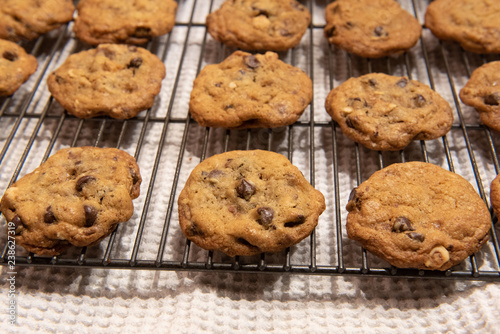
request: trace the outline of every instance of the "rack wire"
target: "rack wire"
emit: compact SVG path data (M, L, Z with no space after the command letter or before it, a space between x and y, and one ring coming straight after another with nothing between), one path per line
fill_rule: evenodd
M186 104L191 86L185 83L194 77L206 63L222 61L233 50L217 43L209 36L203 22L204 15L218 7L221 1L179 0L179 14L173 31L168 35L149 42L146 47L161 58L167 66L167 79L163 83L161 99L152 108L129 120L119 120L103 117L83 120L66 113L48 93L45 83L46 76L62 62L67 54L86 48L72 37L71 23L55 32L23 46L39 59L39 69L24 89L10 97L0 99L0 185L4 191L20 177L44 161L59 147L91 145L121 148L131 152L141 166L143 181L141 199L135 203L136 212L130 222L122 224L98 246L75 249L61 256L43 257L17 250L15 261L16 266L234 272L446 279L500 281L500 254L495 217L492 211L492 228L488 245L462 264L444 272L394 268L375 257L347 238L344 231L346 194L375 171L392 163L416 160L441 164L454 172L472 175L471 181L488 206L489 183L500 171L496 148L499 138L486 127L481 125L471 109L464 110L458 96L459 89L475 67L489 61L498 60L498 55L480 56L467 53L454 44L438 42L426 28L418 45L403 55L374 60L356 57L328 45L323 36L324 23L313 20L299 47L279 55L281 59L304 69L314 82L315 97L303 116L293 125L280 129L228 130L199 127L189 116ZM308 239L280 254L263 254L259 256L231 258L217 252L200 250L179 232L176 213L176 200L185 179L192 167L209 156L222 151L255 148L271 150L282 153L303 170L312 185L326 191L328 207L317 228ZM438 140L411 144L401 152L377 152L368 150L344 137L337 124L324 116L323 102L326 93L347 78L374 71L403 75L426 82L432 88L448 97L456 113L456 120L450 133ZM425 10L427 1L401 0L403 6L419 18ZM306 1L313 16L327 6L327 1ZM0 261L3 266L9 265L7 241L2 239Z

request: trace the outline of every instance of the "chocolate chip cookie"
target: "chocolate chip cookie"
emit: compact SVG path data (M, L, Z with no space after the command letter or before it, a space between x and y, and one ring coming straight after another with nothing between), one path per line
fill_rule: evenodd
M425 26L429 28L436 37L442 40L452 40L460 43L463 49L476 53L484 54L489 53L500 53L500 2L497 0L436 0L431 2L427 8L425 15Z
M27 40L33 40L41 35L57 28L73 19L73 15L75 8L71 0L2 0L0 8L0 38L14 41Z
M67 58L63 65L50 74L48 81L48 88L56 100L70 113L80 118L90 118L95 116L104 115L119 119L128 119L133 117L141 111L149 108L153 105L155 96L160 92L162 80L165 76L165 66L159 58L145 49L131 45L103 44L96 48L71 55Z
M414 140L425 140L434 139L444 135L450 130L453 120L452 109L447 101L425 84L403 77L392 76L381 73L372 73L355 78L351 78L332 90L328 95L325 104L326 110L339 125L346 136L372 150L391 151L403 149Z
M122 150L111 148L75 147L58 151L32 172L24 176L7 189L0 202L0 208L7 221L16 224L16 243L30 252L40 255L59 255L72 245L80 247L96 244L112 232L117 224L129 220L133 213L132 199L139 197L141 178L139 170L134 158Z
M119 1L113 0L80 0L77 6L78 15L75 19L75 23L73 29L76 36L81 40L89 44L94 45L105 43L115 43L138 44L145 43L152 38L169 33L172 29L175 23L175 18L177 7L177 2L173 0L123 0Z
M272 128L292 124L300 117L312 98L312 81L303 71L281 61L276 53L268 51L265 55L258 54L254 55L241 51L236 51L221 63L209 65L202 69L194 82L189 106L192 117L202 126L233 128Z
M15 43L10 41L0 39L0 96L12 95L36 70L38 65L36 58L34 56L27 54L23 48Z
M460 90L460 99L466 104L475 108L479 113L480 118L483 123L495 130L500 131L500 61L496 61L487 63L474 70L466 85Z
M209 33L216 40L229 46L247 50L283 51L292 48L298 44L305 33L311 21L311 16L307 8L295 0L227 0L215 11L209 14L206 19L206 25Z
M318 223L318 218L325 208L325 200L322 194L311 186L296 167L282 155L267 151L253 150L255 151L233 151L213 156L203 161L192 171L178 200L180 226L186 237L201 247L208 250L219 250L230 256L243 255L252 255L264 252L278 252L299 242L310 234Z
M377 172L351 192L347 206L348 213L346 226L348 237L359 242L369 251L397 267L436 270L445 270L459 263L480 249L483 244L488 240L491 220L488 208L469 182L460 176L435 165L422 162L409 162L401 164L393 164Z
M351 53L364 57L377 58L389 55L402 53L415 45L421 36L422 28L417 19L406 11L394 0L338 0L329 4L326 8L325 13L326 25L324 29L325 36L330 43Z

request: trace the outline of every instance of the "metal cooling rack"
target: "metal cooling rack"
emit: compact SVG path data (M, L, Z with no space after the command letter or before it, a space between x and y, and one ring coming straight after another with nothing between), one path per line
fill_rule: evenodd
M429 142L414 143L401 152L377 152L366 150L345 138L336 124L330 120L315 120L316 115L325 110L315 98L300 121L278 133L274 130L226 130L201 128L187 116L177 116L179 108L187 113L187 106L175 102L184 92L181 84L186 68L196 68L197 74L204 65L204 55L215 52L219 62L232 51L210 39L202 21L194 19L205 14L197 13L201 0L179 1L179 9L189 13L185 21L178 17L174 31L181 28L185 33L175 74L169 77L171 83L165 116L149 110L130 120L117 120L104 117L82 120L64 112L46 92L44 80L60 59L65 46L72 41L77 45L71 52L84 48L71 36L71 24L50 35L22 45L39 59L39 68L31 90L0 99L0 146L0 177L3 172L3 190L28 171L23 169L41 151L45 152L37 164L46 160L57 147L91 145L121 148L132 140L136 160L150 159L149 175L143 175L142 191L145 195L140 207L135 203L138 215L129 257L114 256L124 236L120 233L122 224L100 244L101 251L95 251L95 247L77 249L69 254L53 257L42 257L31 254L15 256L17 266L97 268L190 271L213 271L259 273L279 273L350 276L423 278L500 281L500 264L498 236L495 228L496 218L492 213L492 229L485 256L474 254L463 265L441 272L394 268L382 262L348 240L343 232L345 221L345 193L350 191L341 180L345 177L341 161L355 154L348 173L358 185L376 170L367 165L375 163L378 169L395 162L414 160L433 162L436 157L445 160L451 172L458 168L472 171L478 192L488 205L487 192L489 182L500 170L496 149L500 138L487 128L464 116L458 94L460 88L457 84L454 69L459 67L468 78L474 68L487 61L498 60L499 55L481 56L466 53L455 45L438 42L424 27L424 36L416 47L418 56L412 51L398 57L372 60L355 57L328 45L322 34L323 24L312 23L301 44L302 48L279 54L281 58L292 64L302 61L315 86L328 84L327 91L349 77L375 71L405 75L412 79L418 69L426 73L428 84L435 90L435 76L444 77L458 117L450 133L439 140L438 149L428 148ZM231 258L198 249L182 236L170 233L176 223L176 200L181 187L180 179L190 165L186 163L186 151L194 142L200 146L199 154L194 154L200 161L213 154L214 146L221 146L224 150L257 148L280 151L291 160L299 154L305 157L309 172L307 176L313 186L332 181L331 220L320 223L330 225L330 231L320 239L315 231L305 242L305 255L297 263L291 248L276 256L268 254L249 258ZM180 127L182 132L171 175L170 189L166 207L160 209L152 204L159 177L159 167L167 154L172 127ZM144 235L152 220L161 225L161 235L155 244L157 257L143 258L139 253L144 244ZM153 40L146 47L155 52L165 62L179 52L171 39L172 33L162 38L164 48ZM318 149L326 149L332 180L317 179ZM185 63L188 54L192 53L192 34L201 30L204 35L198 45L198 64ZM427 0L400 1L418 17L426 10ZM152 127L161 127L161 133L155 142L154 154L142 153L152 146L148 133ZM329 261L317 260L317 244L331 244ZM306 1L313 15L326 7L327 1ZM2 237L0 265L8 266L8 246ZM315 78L319 70L317 60L318 53L322 53L325 77ZM179 256L169 256L166 248L182 246ZM297 132L303 134L306 145L296 145ZM210 0L209 11L217 8L221 1ZM13 156L13 151L24 146L21 156ZM487 160L493 167L489 169L477 162ZM46 125L52 128L50 136L43 136ZM465 151L468 157L465 162L457 156ZM277 136L286 138L284 145L275 141ZM261 147L255 147L256 138L264 136L259 142ZM346 74L339 74L339 67L346 68ZM462 144L454 143L458 135ZM36 106L42 112L33 112Z

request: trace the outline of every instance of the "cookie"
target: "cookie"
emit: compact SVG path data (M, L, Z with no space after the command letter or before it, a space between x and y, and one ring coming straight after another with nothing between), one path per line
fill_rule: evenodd
M433 139L443 136L450 130L453 120L452 109L447 101L425 84L403 77L392 76L381 73L372 73L355 78L351 78L332 90L328 95L325 104L326 110L339 125L346 136L372 150L391 151L403 149L414 140L426 140Z
M145 43L152 38L166 34L170 32L174 26L177 7L177 2L173 0L125 0L120 1L112 0L80 0L77 6L77 15L73 29L76 36L81 40L89 44L94 45L106 43L115 43L140 44Z
M318 218L325 208L325 200L322 194L311 186L296 167L282 155L267 151L255 150L253 151L232 151L210 157L194 168L179 196L178 203L180 227L187 238L202 248L209 250L219 250L230 256L243 255L252 255L264 252L278 252L299 242L311 234L318 222Z
M59 150L32 172L24 176L7 189L0 202L0 208L7 221L16 224L16 244L20 245L30 252L40 255L59 255L72 245L80 247L96 244L111 233L119 223L129 220L133 213L132 199L139 197L141 178L139 169L133 157L121 150L112 148L77 147Z
M491 220L488 208L469 182L462 177L435 165L422 162L410 162L391 165L377 172L351 192L347 206L348 213L346 226L348 237L357 241L368 250L396 267L436 270L446 270L459 263L480 249L483 244L488 240Z
M157 56L140 47L114 44L102 44L95 49L87 50L69 56L63 64L48 76L48 89L56 100L70 113L80 118L89 118L101 115L107 115L113 118L122 119L128 119L133 117L143 110L150 108L154 103L155 96L160 92L162 80L165 76L165 66Z
M189 106L192 117L202 126L233 128L272 128L292 124L300 117L312 98L312 81L303 71L281 61L276 53L268 51L265 55L258 54L254 55L241 51L236 51L221 63L207 66L201 70L198 76L194 81Z
M425 26L429 28L436 37L442 40L452 40L458 42L465 50L480 54L495 53L500 53L500 2L497 0L485 0L481 1L473 0L435 0L428 5L425 15Z
M487 63L474 70L470 78L464 87L460 91L460 99L467 105L474 107L479 113L480 118L483 123L495 130L500 131L500 61L495 61L493 62Z
M10 41L0 39L0 96L12 95L36 70L38 65L36 58L34 56L27 54L23 48L15 43Z
M329 4L325 10L326 25L324 29L325 36L330 43L349 52L363 57L376 58L405 52L414 46L420 38L422 31L421 25L416 18L406 11L395 0L338 0Z
M57 28L73 19L73 15L75 8L71 0L2 0L0 8L0 38L14 41L27 40L32 40L48 32Z
M491 206L493 210L497 217L498 218L500 218L500 176L498 176L491 182L490 189L490 198Z
M311 15L307 8L295 0L226 0L219 9L209 14L206 19L206 25L209 33L216 40L229 46L245 50L285 51L299 44L311 21Z

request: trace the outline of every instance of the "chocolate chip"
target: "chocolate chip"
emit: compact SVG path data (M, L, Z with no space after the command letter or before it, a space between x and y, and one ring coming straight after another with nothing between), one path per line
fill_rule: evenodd
M350 117L346 117L346 125L350 128L355 128L352 121Z
M408 83L408 80L405 78L403 78L399 80L396 84L398 86L402 88L406 87Z
M382 26L377 26L374 30L374 32L375 36L380 37L384 36L388 36L388 34Z
M51 208L51 206L49 206L46 210L46 211L44 215L44 222L47 224L51 224L55 222L55 220L56 220Z
M304 223L305 221L305 217L302 215L298 215L296 218L291 221L285 223L284 226L288 228L290 228L298 226Z
M422 107L426 105L426 100L423 96L419 94L413 98L414 102L417 107Z
M425 239L424 235L420 233L414 232L410 232L406 234L406 235L413 240L421 242L423 242Z
M356 186L355 189L354 187L350 193L348 200L349 201L351 201L355 199L357 194L357 189L358 189Z
M217 169L212 170L210 173L209 173L207 177L210 178L216 178L224 174L223 172Z
M221 87L222 83L223 82L218 82L216 83L215 84L216 87Z
M199 229L198 225L197 225L193 222L192 222L187 232L188 235L193 236L202 236L203 234L201 230Z
M392 231L395 232L399 233L407 231L413 231L415 230L411 222L408 218L403 216L398 216L400 217L395 218L394 223L393 221Z
M238 196L239 197L244 199L248 201L251 197L255 194L256 190L255 186L251 183L244 179L242 179L236 189Z
M134 57L127 66L127 68L138 68L142 65L143 61L143 59L139 57Z
M142 38L146 38L150 37L151 33L151 29L147 27L138 27L135 29L134 36L137 37Z
M234 105L233 104L229 104L224 107L225 110L234 108Z
M256 246L247 241L246 239L242 238L238 238L237 237L236 242L247 247L257 250L259 250L260 249Z
M85 227L89 227L93 226L97 218L98 213L96 209L95 208L91 206L86 205L84 206L85 218Z
M352 22L348 21L347 21L345 25L346 27L346 28L350 29L355 26L354 25Z
M97 180L96 179L96 178L90 175L86 175L79 178L76 183L75 188L79 192L83 190L83 186L89 182Z
M58 84L62 84L65 83L65 79L62 77L53 73L54 76L55 74L55 79Z
M12 219L13 224L14 222L15 228L16 229L21 226L23 226L22 222L19 216L17 215L15 215Z
M292 34L286 29L282 28L281 30L280 28L280 35L284 37L291 36Z
M3 58L8 60L9 61L13 62L14 61L18 58L18 55L14 52L8 51L4 51L4 53L2 55Z
M110 49L103 47L102 47L98 49L98 52L100 52L104 54L104 56L110 59L113 59L115 56L116 55L114 51Z
M337 35L336 28L336 27L334 24L332 27L328 28L325 32L328 37L332 37L336 35Z
M131 175L132 179L134 185L139 182L141 181L141 180L140 176L136 173L135 169L131 168L129 168L129 171Z
M261 65L259 60L253 55L249 55L244 58L244 61L247 66L253 69L257 68Z
M377 82L375 79L369 79L368 82L371 87L376 87L378 83Z
M274 217L274 211L272 208L268 207L259 207L257 210L258 216L259 214L259 219L257 220L259 223L267 228L269 228L271 224Z
M500 94L497 92L493 92L495 93L490 94L485 97L484 98L484 103L488 105L495 106L496 106L500 105Z

